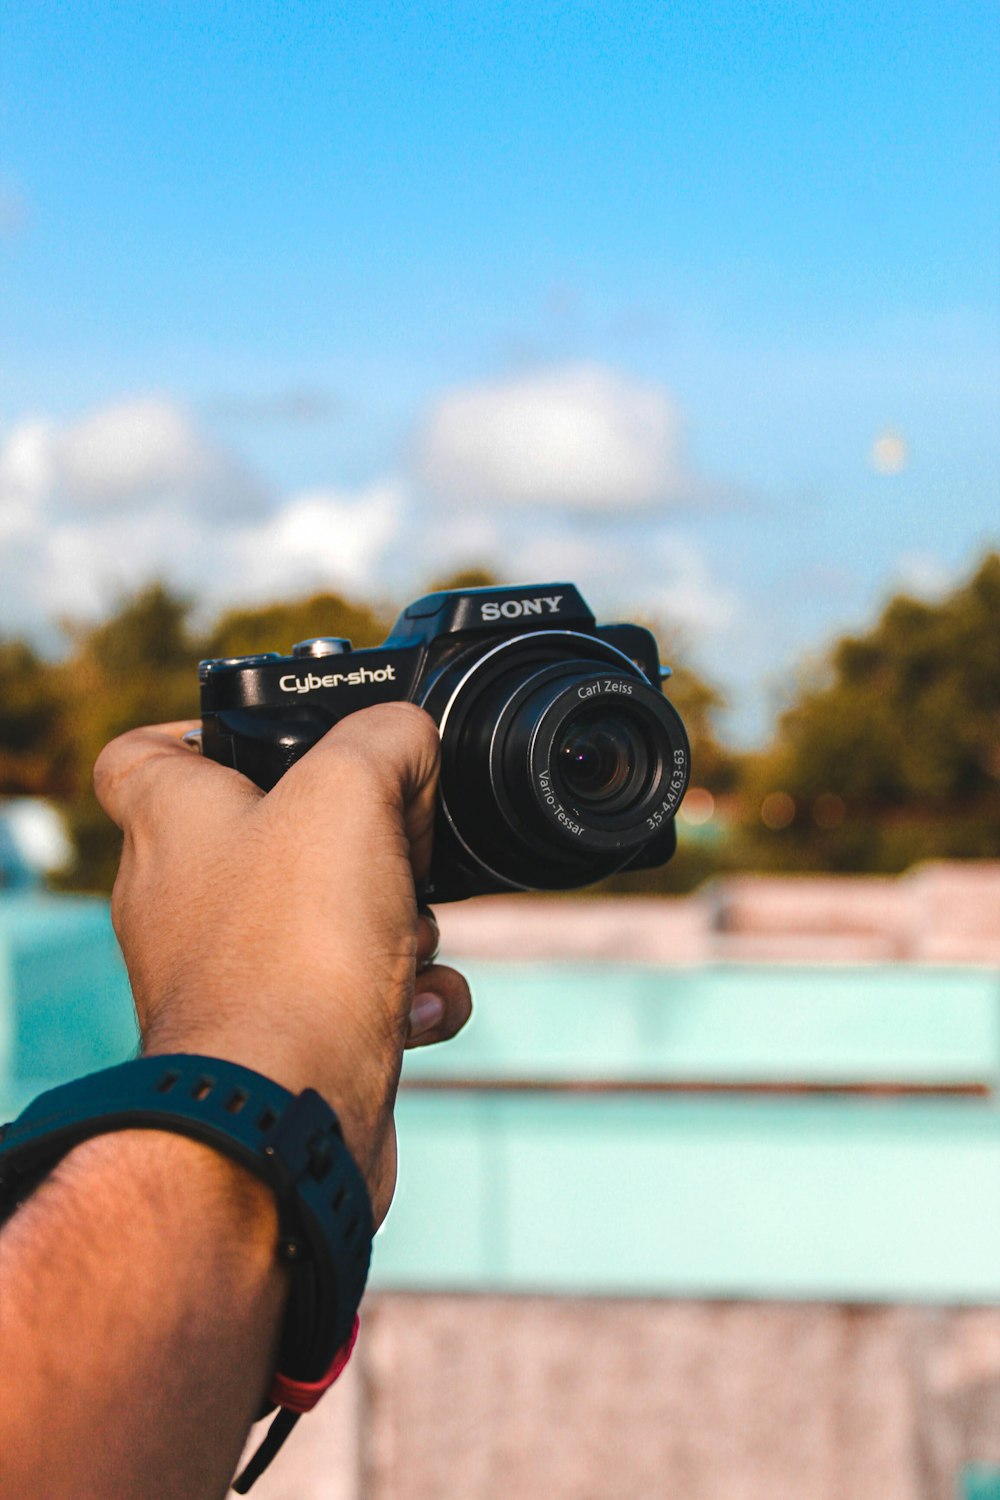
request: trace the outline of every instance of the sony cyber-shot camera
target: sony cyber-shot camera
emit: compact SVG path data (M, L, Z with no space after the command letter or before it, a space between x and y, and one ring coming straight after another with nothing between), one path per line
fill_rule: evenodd
M201 663L202 749L267 790L342 717L372 704L406 699L422 705L439 725L442 759L432 866L422 894L446 902L482 893L581 887L624 869L659 867L677 846L673 820L688 784L690 760L688 740L679 715L663 694L658 648L650 631L632 624L599 625L573 584L556 583L433 593L407 606L383 645L355 651L348 640L321 637L296 644L289 655L270 653Z

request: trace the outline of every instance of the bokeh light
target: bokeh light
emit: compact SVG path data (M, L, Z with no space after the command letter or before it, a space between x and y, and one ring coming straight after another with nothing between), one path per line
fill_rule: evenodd
M709 790L699 787L692 787L688 791L680 809L679 816L684 823L697 827L708 823L715 814L715 798Z
M889 428L879 433L873 441L870 453L870 460L873 468L880 474L893 475L900 473L906 468L909 460L909 447L905 437L899 432Z
M794 799L785 791L775 791L766 795L762 802L760 812L761 822L769 829L779 831L789 826L795 817L796 807Z

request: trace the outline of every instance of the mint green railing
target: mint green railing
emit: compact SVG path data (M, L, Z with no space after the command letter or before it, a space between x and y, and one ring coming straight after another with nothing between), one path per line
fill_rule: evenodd
M978 968L709 966L693 968L468 963L477 1003L475 1020L454 1044L408 1054L399 1104L400 1174L396 1203L375 1248L374 1284L393 1287L657 1295L984 1303L1000 1301L1000 976ZM129 1056L136 1039L127 985L103 901L0 895L0 1117L8 1117L46 1084Z

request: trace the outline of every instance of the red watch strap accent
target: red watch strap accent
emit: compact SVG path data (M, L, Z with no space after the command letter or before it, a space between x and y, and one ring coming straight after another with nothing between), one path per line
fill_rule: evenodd
M269 1395L270 1401L276 1405L299 1414L305 1414L313 1409L321 1397L337 1379L347 1366L357 1340L359 1329L359 1318L355 1316L352 1330L348 1338L337 1352L326 1374L315 1382L296 1381L279 1373L275 1374Z

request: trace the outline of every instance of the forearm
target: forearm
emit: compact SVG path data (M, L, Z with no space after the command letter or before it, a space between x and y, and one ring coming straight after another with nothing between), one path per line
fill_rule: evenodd
M287 1285L275 1255L277 1218L270 1190L221 1154L176 1134L135 1130L98 1137L76 1148L0 1232L0 1367L6 1376L0 1414L0 1500L41 1494L52 1500L211 1500L224 1496L252 1421L272 1374Z

